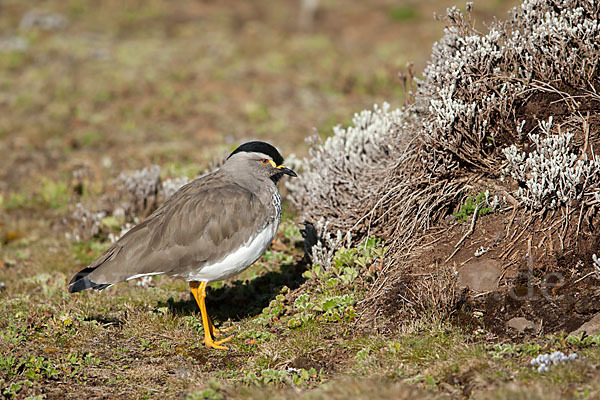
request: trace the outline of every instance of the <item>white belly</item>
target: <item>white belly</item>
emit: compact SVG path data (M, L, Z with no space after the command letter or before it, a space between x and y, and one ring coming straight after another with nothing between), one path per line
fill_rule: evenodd
M242 272L256 261L264 252L273 239L278 227L278 219L257 235L232 253L227 256L222 260L218 262L204 266L199 271L195 271L189 274L186 278L187 281L216 281L226 279Z

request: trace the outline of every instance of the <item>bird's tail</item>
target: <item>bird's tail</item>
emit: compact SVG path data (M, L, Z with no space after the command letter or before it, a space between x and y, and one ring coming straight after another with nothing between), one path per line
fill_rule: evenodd
M69 288L68 289L69 293L73 293L81 291L90 288L98 290L102 290L106 288L112 284L99 284L91 281L88 275L96 269L95 267L87 267L76 274L72 279L69 284Z

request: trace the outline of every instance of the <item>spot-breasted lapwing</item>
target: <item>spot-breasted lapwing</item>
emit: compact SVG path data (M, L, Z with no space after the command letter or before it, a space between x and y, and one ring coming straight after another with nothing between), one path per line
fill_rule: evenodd
M223 280L240 273L254 263L264 252L275 236L281 217L281 198L275 185L284 175L297 176L295 172L282 165L283 158L276 148L265 142L254 141L243 144L233 151L221 168L182 187L159 208L146 219L128 232L90 265L75 275L69 284L69 292L73 293L90 288L101 290L117 283L145 276L163 274L182 278L187 281L200 309L205 333L204 343L208 348L227 349L222 343L227 342L231 337L218 341L212 339L221 335L208 316L205 304L207 282Z

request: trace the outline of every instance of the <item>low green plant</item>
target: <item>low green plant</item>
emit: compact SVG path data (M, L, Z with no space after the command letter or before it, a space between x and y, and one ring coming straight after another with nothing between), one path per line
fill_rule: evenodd
M391 20L398 21L406 21L414 19L418 16L417 10L411 6L397 6L390 9L388 13Z
M490 352L491 357L497 360L507 358L519 358L525 356L535 357L541 353L542 348L540 344L527 342L522 344L511 343L497 344L493 346Z
M152 344L151 341L148 340L143 338L140 338L140 343L142 350L146 350L150 348Z
M275 335L269 332L261 330L247 330L242 333L239 337L240 339L244 340L246 344L250 344L252 345L256 344L273 339Z
M25 63L26 59L24 52L13 51L9 51L11 52L0 53L0 68L8 70L16 70L20 68Z
M301 236L300 230L297 224L292 222L288 220L281 224L280 229L286 239L291 243L291 248L295 247L297 243L301 243L302 239L302 234Z
M203 171L204 167L200 165L187 160L183 161L177 161L166 163L161 169L161 178L166 179L170 177L180 177L184 176L190 179L193 179L199 174Z
M458 212L454 212L453 214L457 219L458 222L467 222L471 217L474 213L478 206L480 206L477 212L477 217L480 217L489 214L493 212L493 208L484 206L483 205L486 200L485 192L483 191L476 196L472 198L471 197L467 198L464 204L463 204Z
M40 190L37 196L42 202L46 204L50 207L56 209L66 205L69 199L69 191L68 186L66 182L60 181L54 181L44 177L41 182Z
M293 255L284 252L268 250L263 254L262 259L263 262L270 262L274 263L278 265L291 264L293 261Z
M0 331L0 339L15 346L19 345L27 340L27 326L20 324L13 325L12 323ZM0 360L0 369L2 369L1 366L4 365Z
M221 392L222 388L218 381L214 380L210 380L207 384L202 386L200 390L197 390L190 393L184 398L187 400L220 400L225 398Z
M10 210L28 207L31 202L29 197L23 193L11 193L8 197L3 200L3 208Z
M27 378L32 380L47 379L56 379L60 374L54 365L49 361L43 357L30 357L25 363L24 373Z
M268 306L264 308L259 316L258 321L262 323L263 325L267 325L273 322L278 320L280 316L282 316L289 307L286 307L284 304L286 300L284 295L280 293L270 302Z
M224 396L216 390L212 388L206 388L201 390L190 393L186 396L185 400L219 400L224 399Z
M576 335L570 335L565 338L560 337L557 339L570 345L576 346L580 348L595 346L600 346L600 332L593 335L587 336L582 334Z
M303 273L303 277L309 279L313 279L329 287L335 286L339 283L346 286L351 284L359 275L362 270L368 274L373 272L372 266L375 260L382 259L388 247L382 246L381 241L376 238L367 238L357 246L349 248L342 247L336 251L333 258L331 268L326 271L316 262L311 269Z
M23 380L15 382L12 382L5 387L2 379L0 379L0 392L4 397L8 399L12 399L16 397L21 391L25 387L31 387L32 383L28 380Z
M356 302L355 296L350 293L335 296L321 295L317 295L316 299L305 293L297 298L294 303L294 307L298 312L295 316L288 321L288 327L295 328L312 319L318 318L320 315L325 321L334 322L341 322L339 321L350 322L356 315L353 306Z
M18 359L15 355L6 355L4 356L0 356L0 370L7 379L10 379L17 375L19 367L22 363L22 359Z
M375 260L383 258L386 249L377 238L369 238L356 247L348 248L342 247L335 252L329 269L325 270L322 266L316 263L308 270L303 273L303 277L309 281L307 290L291 302L287 300L286 295L289 291L286 287L263 311L257 320L264 325L279 322L291 329L296 329L311 321L340 322L349 322L357 318L354 306L363 295L362 285L356 283L362 278L369 279L373 273Z
M367 347L360 350L355 354L355 360L359 362L367 360L371 351L371 349Z
M100 364L100 360L91 353L87 352L73 352L68 354L61 358L60 363L61 371L61 375L71 378L80 376L84 372L87 367L91 366L95 366Z
M521 343L505 343L493 345L489 352L490 356L495 360L508 359L519 359L525 357L535 357L543 353L550 353L554 351L564 351L564 352L600 346L600 333L588 336L582 335L570 335L564 334L548 335L534 341L528 341Z
M106 227L117 232L121 230L125 223L126 222L124 217L112 216L106 216L108 217L104 217L101 221L101 224Z

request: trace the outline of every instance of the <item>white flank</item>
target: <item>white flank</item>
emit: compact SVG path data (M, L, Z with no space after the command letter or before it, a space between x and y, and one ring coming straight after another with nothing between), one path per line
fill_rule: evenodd
M219 262L202 267L199 271L195 271L184 277L189 281L215 281L222 280L235 275L241 272L254 263L264 252L273 239L278 227L278 221L268 226L257 235L252 238L245 244Z
M152 272L154 273L137 274L126 279L126 281L127 281L138 278L148 276L164 274L164 272Z

